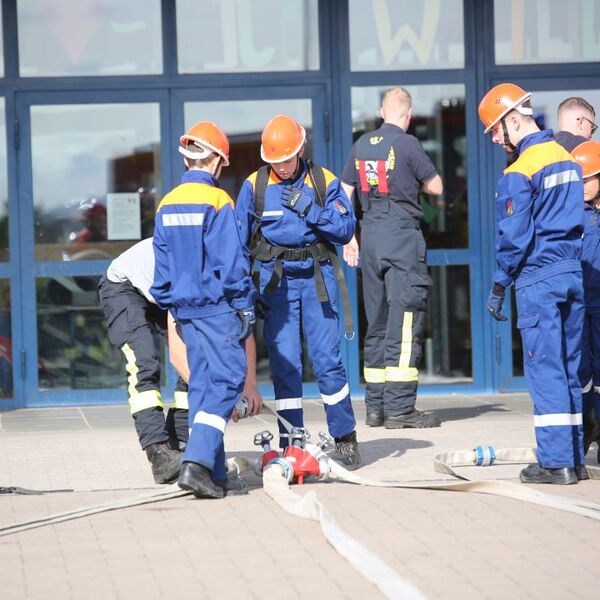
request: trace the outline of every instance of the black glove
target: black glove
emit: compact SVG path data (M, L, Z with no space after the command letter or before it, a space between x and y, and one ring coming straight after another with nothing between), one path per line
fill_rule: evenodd
M311 194L301 189L295 187L291 185L288 185L284 187L282 194L283 205L300 215L305 216L311 208L313 201Z
M487 309L493 318L498 321L506 321L507 317L501 313L505 297L505 288L499 284L495 283L492 288L486 305Z
M239 338L239 341L242 342L252 334L256 320L254 309L250 308L251 309L238 310L237 313L241 321L241 330Z

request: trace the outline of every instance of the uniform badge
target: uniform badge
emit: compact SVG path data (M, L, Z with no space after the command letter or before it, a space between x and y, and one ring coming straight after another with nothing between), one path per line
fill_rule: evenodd
M506 212L507 216L511 216L512 215L514 211L512 201L513 200L509 199L506 202Z
M341 202L337 201L336 200L335 206L339 213L343 215L347 213L347 209L345 207Z

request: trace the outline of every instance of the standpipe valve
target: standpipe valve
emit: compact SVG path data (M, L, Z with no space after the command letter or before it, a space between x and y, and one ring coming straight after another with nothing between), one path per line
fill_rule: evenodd
M260 476L265 467L274 460L279 458L279 454L276 450L272 449L270 443L273 439L273 435L269 430L264 430L254 435L254 445L263 447L263 456L255 462L255 472Z
M293 443L284 450L284 459L290 463L293 469L293 475L299 485L303 485L305 477L312 475L318 477L320 474L320 467L319 462L312 453L305 449L306 441L310 438L310 434L303 428L295 428L292 429L290 436Z

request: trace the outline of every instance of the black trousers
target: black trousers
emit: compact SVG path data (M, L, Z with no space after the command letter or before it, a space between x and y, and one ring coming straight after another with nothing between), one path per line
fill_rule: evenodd
M364 374L366 382L366 403L368 412L376 412L383 407L385 414L393 416L410 413L415 406L427 307L428 289L431 283L426 264L426 245L417 220L409 218L400 218L388 212L369 211L363 218L361 239L362 283L365 310L368 324L364 347Z
M126 360L129 405L142 448L152 444L176 439L180 442L187 442L188 428L180 426L184 416L187 423L187 385L181 377L177 379L175 397L175 411L185 410L185 415L177 415L175 421L179 426L176 431L169 431L165 423L160 387L160 338L166 339L167 329L167 313L151 302L128 281L115 283L102 276L98 284L99 301L104 312L110 342L122 351Z

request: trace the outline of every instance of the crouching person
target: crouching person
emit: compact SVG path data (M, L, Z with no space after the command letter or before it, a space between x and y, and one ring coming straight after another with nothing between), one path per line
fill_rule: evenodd
M167 312L158 307L149 292L154 276L154 257L152 237L139 242L124 252L111 263L107 271L100 279L98 285L99 300L106 319L109 339L113 345L121 350L125 356L130 410L141 446L152 466L152 473L156 484L170 483L178 477L181 466L181 454L178 450L188 442L188 409L187 384L180 376L176 382L175 407L170 409L165 422L160 386L160 337L165 337L167 330Z

